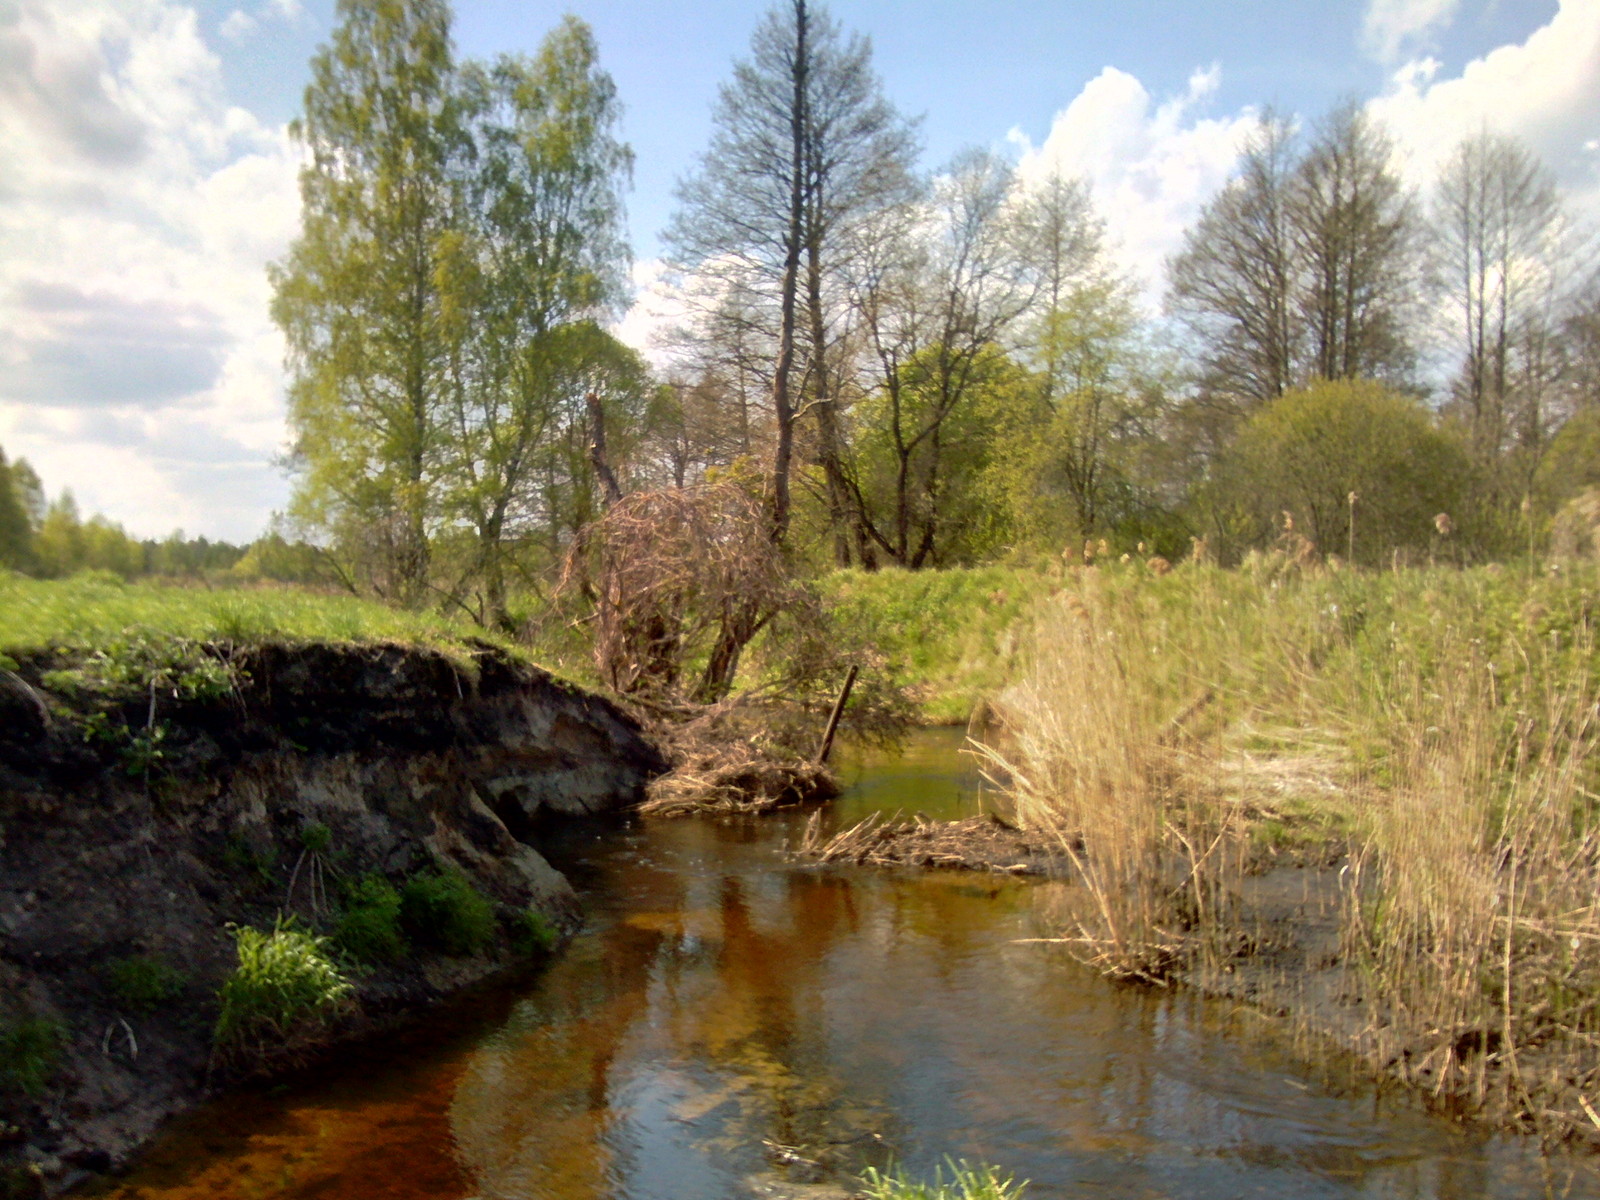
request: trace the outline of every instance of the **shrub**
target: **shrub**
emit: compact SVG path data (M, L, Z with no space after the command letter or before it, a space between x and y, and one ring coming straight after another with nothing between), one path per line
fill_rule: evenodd
M545 914L536 908L530 907L517 912L510 920L510 937L513 946L520 955L531 956L547 952L555 946L559 936L558 930Z
M315 1036L348 1004L353 987L328 955L325 940L281 922L270 931L241 926L234 930L239 964L219 992L221 1007L214 1036L219 1049L229 1052L263 1051L270 1042L291 1046Z
M414 941L451 955L462 956L478 953L492 941L495 930L495 914L491 903L460 871L441 871L417 875L407 882L401 894L401 922L405 931Z
M399 893L382 875L368 874L346 885L342 912L332 935L333 942L346 956L357 962L370 964L391 963L403 957L407 947L401 928L402 901Z
M32 1096L42 1092L52 1077L59 1062L65 1031L58 1022L41 1018L25 1018L14 1022L0 1023L0 1092L15 1091Z
M177 997L187 983L187 975L157 959L145 956L130 956L112 962L107 971L109 989L114 999L124 1008L137 1012L151 1012Z

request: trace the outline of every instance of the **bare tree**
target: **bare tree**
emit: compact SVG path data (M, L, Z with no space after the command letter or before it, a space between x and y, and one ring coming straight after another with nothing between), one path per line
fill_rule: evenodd
M1417 299L1420 262L1413 250L1420 231L1411 199L1390 167L1393 143L1352 101L1336 109L1321 124L1295 175L1291 191L1291 222L1304 280L1298 303L1309 351L1308 376L1332 380L1370 378L1403 384L1415 363L1415 352L1410 339Z
M1204 208L1196 224L1186 232L1183 248L1168 264L1167 310L1193 334L1200 345L1200 386L1203 397L1235 415L1283 394L1295 384L1300 370L1303 340L1297 312L1298 278L1292 205L1294 168L1293 130L1288 120L1268 110L1245 145L1237 175Z
M820 7L790 0L769 12L753 36L750 58L737 64L714 109L712 142L696 173L679 187L681 207L666 235L680 266L708 278L714 308L737 296L741 310L765 312L770 340L770 392L773 421L771 521L774 540L784 539L790 518L790 478L805 389L820 417L819 454L837 497L841 438L825 357L837 335L828 303L831 280L864 213L898 200L907 190L915 142L912 130L882 97L865 38L845 35Z
M1530 151L1515 139L1485 131L1463 141L1445 165L1434 196L1434 282L1452 314L1460 366L1451 399L1467 421L1479 458L1493 462L1517 443L1536 448L1546 436L1546 407L1555 361L1551 345L1564 268L1559 250L1566 226L1553 178Z

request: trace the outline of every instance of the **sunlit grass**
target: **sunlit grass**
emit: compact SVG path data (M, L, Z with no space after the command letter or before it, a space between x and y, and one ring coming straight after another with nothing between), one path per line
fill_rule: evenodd
M1236 952L1240 944L1239 880L1261 853L1291 852L1322 839L1347 852L1343 947L1388 1058L1401 1046L1434 1090L1479 1103L1493 1100L1559 1134L1562 1119L1585 1122L1571 1071L1600 1035L1600 735L1597 570L1589 565L1536 576L1498 568L1304 573L1268 559L1236 572L1188 565L1164 577L1120 569L1077 572L1036 611L1021 672L995 703L1004 734L992 747L1022 822L1057 833L1083 884L1062 935L1083 957L1112 974L1152 978ZM1502 1066L1491 1097L1489 1057Z
M962 1160L948 1160L944 1166L936 1168L933 1178L927 1181L911 1180L900 1167L885 1173L869 1167L860 1178L861 1194L868 1200L1023 1200L1028 1181L1019 1182L996 1167L984 1164L975 1164Z
M151 635L207 641L243 643L271 640L396 641L424 644L451 644L468 635L481 635L475 627L429 613L402 611L352 597L311 592L295 588L215 589L148 583L125 583L103 573L46 581L0 573L0 648L13 654L57 646L94 646L134 628Z
M911 685L923 719L938 723L963 723L981 699L1007 685L1020 665L1018 627L1037 599L1059 584L1040 571L997 566L917 572L892 569L871 573L859 570L837 571L822 580L823 594L841 621L877 642L892 660L904 665L905 677L895 682Z

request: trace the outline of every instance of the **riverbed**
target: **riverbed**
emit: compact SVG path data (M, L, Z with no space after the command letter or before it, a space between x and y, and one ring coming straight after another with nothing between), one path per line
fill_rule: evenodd
M136 1171L100 1192L122 1200L338 1197L343 1200L715 1200L760 1196L837 1195L864 1167L897 1164L925 1176L947 1157L987 1161L1030 1181L1029 1198L1351 1197L1438 1200L1600 1196L1600 1174L1587 1162L1542 1157L1528 1140L1488 1136L1426 1114L1405 1094L1381 1094L1330 1064L1311 1071L1271 1020L1236 1006L1177 993L1115 987L1038 941L1051 883L968 875L815 867L785 855L806 819L801 813L747 819L659 821L573 831L550 850L584 897L586 929L540 973L309 1078L221 1101L177 1125ZM842 768L850 787L825 818L840 827L876 809L958 817L984 801L956 730L920 731L900 756L858 754Z

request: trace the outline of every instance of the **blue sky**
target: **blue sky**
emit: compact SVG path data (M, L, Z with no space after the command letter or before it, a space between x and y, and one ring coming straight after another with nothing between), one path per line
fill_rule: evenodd
M333 0L0 0L0 331L0 447L30 457L52 489L72 485L85 509L104 511L140 534L184 530L243 540L258 532L288 493L273 458L284 444L281 342L266 315L265 263L281 255L296 228L295 151L282 130L299 106L310 54L332 29ZM929 167L974 143L1004 149L1028 171L1063 169L1089 178L1124 267L1157 295L1160 262L1228 172L1256 107L1268 103L1310 119L1352 96L1392 125L1404 170L1419 186L1456 139L1484 125L1523 135L1560 177L1578 214L1600 218L1600 0L1427 0L1062 3L861 2L831 5L840 23L870 35L887 94L905 113L922 116ZM676 180L691 169L707 138L710 103L764 7L756 4L594 0L564 5L525 0L457 0L456 39L464 56L532 49L565 10L589 20L626 108L625 131L638 157L629 217L640 280L648 280ZM651 326L646 304L622 328L641 339Z

